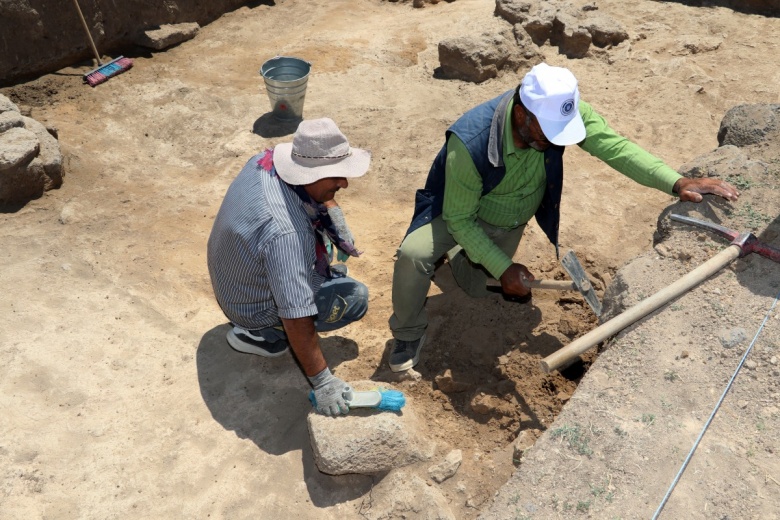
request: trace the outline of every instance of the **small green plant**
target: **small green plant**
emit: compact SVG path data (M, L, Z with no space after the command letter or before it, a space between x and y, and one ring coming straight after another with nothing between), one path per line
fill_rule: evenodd
M655 415L653 414L643 414L641 417L641 422L649 426L650 425L654 424L655 420Z
M761 417L756 424L756 427L758 431L762 432L766 430L766 425L763 419Z
M591 494L595 497L597 497L597 498L602 495L606 492L605 488L601 486L595 486L591 484L589 484L591 490Z
M680 378L678 374L674 371L666 371L664 374L664 379L670 382L672 382L676 381Z
M718 317L722 317L725 316L726 312L727 312L723 305L719 302L715 300L711 300L713 301L710 301L710 305L714 312Z
M590 508L591 502L590 500L586 501L579 501L575 509L579 512L584 513L588 512L589 508Z
M705 247L709 249L721 249L724 247L723 243L713 242L715 241L706 240L704 243Z
M744 177L739 174L735 175L731 175L727 176L727 181L733 185L739 190L746 190L750 189L753 185L753 181Z
M673 311L678 311L683 309L684 308L683 305L679 304L672 304L669 308Z
M568 425L556 429L551 432L551 438L555 439L560 438L567 441L568 445L579 454L589 456L593 454L593 450L588 445L589 440L588 436L584 433L579 425L570 426Z
M614 433L618 435L620 437L625 437L628 435L626 431L622 429L618 426L615 426L614 429Z
M749 226L755 230L762 226L762 224L771 221L771 217L762 213L754 208L751 203L747 202L735 214L736 216L745 218Z

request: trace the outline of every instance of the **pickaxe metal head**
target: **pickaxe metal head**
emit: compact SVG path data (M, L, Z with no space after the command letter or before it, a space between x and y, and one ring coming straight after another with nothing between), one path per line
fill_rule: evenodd
M673 221L681 222L703 228L716 233L721 236L730 240L732 245L738 246L740 250L740 258L752 253L756 253L772 260L776 262L780 262L780 250L772 246L760 242L756 236L748 232L740 233L711 222L699 220L691 217L675 214L671 214L670 217Z
M572 280L576 288L582 295L597 317L601 318L602 306L589 279L574 252L571 250L562 258L561 262L564 269L568 274Z

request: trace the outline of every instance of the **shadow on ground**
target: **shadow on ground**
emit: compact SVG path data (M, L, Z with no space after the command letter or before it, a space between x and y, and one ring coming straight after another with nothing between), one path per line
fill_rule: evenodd
M302 119L281 120L273 116L272 112L268 112L257 119L253 125L253 133L265 138L269 138L282 137L294 134L298 126Z
M239 438L252 440L261 450L271 455L280 455L293 451L301 451L304 477L312 503L318 507L327 507L361 497L370 490L373 482L371 477L362 475L332 476L321 473L315 466L307 425L307 416L312 410L308 399L309 385L291 353L275 358L268 358L236 352L229 347L225 338L229 325L223 324L204 333L197 350L197 372L202 397L215 420L228 430L234 431ZM354 342L338 336L321 338L321 345L332 368L347 360L356 358L359 350Z

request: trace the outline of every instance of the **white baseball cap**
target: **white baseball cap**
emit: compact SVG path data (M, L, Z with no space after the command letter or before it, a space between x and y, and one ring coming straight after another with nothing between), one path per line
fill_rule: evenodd
M578 110L580 97L578 87L578 83L574 75L566 68L549 66L545 63L540 63L532 68L525 76L519 88L520 99L525 107L536 117L545 136L550 142L556 145L570 145L578 143L585 139L586 135L585 126Z

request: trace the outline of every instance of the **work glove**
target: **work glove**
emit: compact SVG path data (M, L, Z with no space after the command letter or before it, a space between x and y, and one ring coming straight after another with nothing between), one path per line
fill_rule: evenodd
M351 388L344 381L332 375L329 369L326 368L316 375L308 378L313 388L312 395L310 395L310 399L314 407L320 413L329 416L334 416L349 413L349 406L343 394Z
M354 246L354 238L346 222L343 212L339 206L327 207L328 213L340 237L345 241ZM344 263L350 256L337 248L337 260Z

